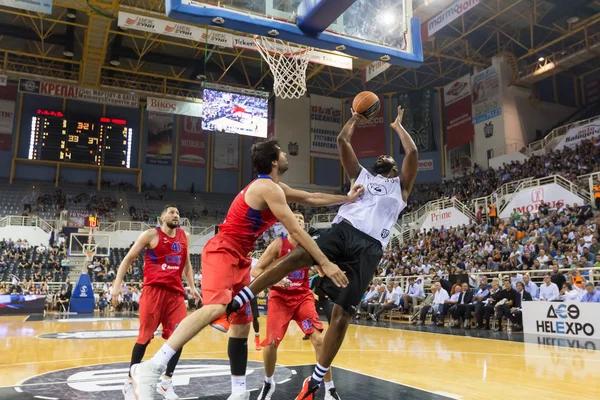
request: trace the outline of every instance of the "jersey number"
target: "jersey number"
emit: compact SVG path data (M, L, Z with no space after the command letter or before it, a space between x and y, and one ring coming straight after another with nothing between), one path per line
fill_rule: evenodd
M172 250L176 252L180 252L181 251L181 247L180 242L176 242L172 244Z

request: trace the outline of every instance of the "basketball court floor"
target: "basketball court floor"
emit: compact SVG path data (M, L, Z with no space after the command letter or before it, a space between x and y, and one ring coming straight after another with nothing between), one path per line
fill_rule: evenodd
M522 334L499 333L442 329L427 326L414 328L401 324L380 323L376 326L368 323L351 325L345 342L334 364L334 380L343 400L424 399L496 399L500 398L573 399L600 399L600 345L594 342L557 340L548 338L526 338L532 343L524 343ZM0 318L0 336L2 340L2 356L0 362L0 399L122 399L121 390L139 324L135 314L96 316L64 318L55 314L43 317L12 316ZM183 398L196 399L224 400L229 396L230 384L226 335L208 327L186 346L174 376L177 393ZM281 345L275 378L278 384L274 399L294 399L305 377L311 374L315 358L310 342L302 340L301 330L291 325L288 335ZM254 390L251 400L257 398L263 377L262 352L250 349L247 387ZM146 352L149 357L164 342L158 333ZM261 330L264 335L265 318L261 318ZM317 398L322 399L324 395L322 391Z

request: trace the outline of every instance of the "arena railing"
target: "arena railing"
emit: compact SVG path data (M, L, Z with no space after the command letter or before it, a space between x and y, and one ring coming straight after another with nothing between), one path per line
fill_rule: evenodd
M538 287L543 281L544 274L548 272L552 273L552 269L545 269L541 270L525 270L499 271L495 272L491 271L473 273L465 271L460 272L466 274L470 277L473 277L475 281L475 285L478 285L480 281L480 277L484 275L488 277L488 283L491 283L491 280L496 278L500 280L500 284L503 278L510 278L512 274L518 274L523 275L527 273L531 279ZM390 277L374 276L374 279L379 279L386 284L389 283L400 282L400 286L404 289L407 287L408 281L410 278L426 280L424 288L428 289L431 285L431 274L427 275L421 275L399 276ZM587 268L576 268L583 276L583 272L588 271L589 277L587 280L595 285L600 281L600 268L596 267L591 267ZM560 269L559 271L567 278L567 282L569 282L568 276L571 269ZM471 281L469 285L473 286Z
M314 214L310 221L310 226L314 226L315 224L326 223L332 223L337 213L331 213L327 214Z
M551 131L547 136L540 140L532 142L528 146L524 148L524 154L530 157L537 154L543 150L545 151L548 145L554 142L558 138L563 136L571 129L579 126L584 125L593 121L600 118L600 116L594 116L594 117L583 120L578 121L561 126Z
M15 226L22 226L37 227L43 230L47 233L50 233L55 227L44 220L38 217L32 216L7 216L0 219L0 227Z

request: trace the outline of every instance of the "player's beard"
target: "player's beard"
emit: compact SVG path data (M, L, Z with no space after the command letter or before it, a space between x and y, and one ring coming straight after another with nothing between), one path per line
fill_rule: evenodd
M166 222L167 227L171 229L175 229L179 227L179 222L175 222L174 221L170 222Z
M278 170L278 174L281 175L282 175L289 169L289 165L287 162L284 164L279 166Z
M388 162L384 162L380 163L376 162L373 167L373 170L376 174L384 176L388 175L392 170L394 168L394 164Z

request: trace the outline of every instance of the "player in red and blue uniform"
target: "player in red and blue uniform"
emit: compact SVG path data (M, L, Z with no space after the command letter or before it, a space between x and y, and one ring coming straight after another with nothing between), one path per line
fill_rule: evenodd
M141 251L145 250L144 257L144 276L143 289L139 307L140 326L137 340L132 353L131 365L138 364L142 359L156 329L162 324L162 337L168 340L178 324L188 315L184 299L186 293L183 287L182 273L184 273L192 294L197 299L201 298L194 283L192 266L190 262L188 241L189 235L179 227L179 212L175 205L166 205L161 215L162 225L142 233L123 260L119 268L112 290L112 300L116 306L125 274ZM179 398L174 392L171 378L181 353L180 349L168 364L162 381L156 385L156 392L169 400L175 400ZM135 398L132 379L128 379L124 385L123 392L126 400Z
M238 293L249 301L253 297L241 291L250 281L251 261L247 254L253 249L256 239L278 220L306 250L325 273L341 286L347 284L347 279L341 270L326 258L312 239L298 224L287 202L292 202L314 206L333 205L355 200L362 192L362 186L354 187L349 196L312 193L292 189L279 181L288 168L287 158L275 139L253 144L251 151L252 163L259 176L236 196L218 233L205 245L202 255L203 278L202 289L204 306L184 319L167 342L151 360L131 367L136 395L144 400L153 398L153 387L171 359L179 349L205 327L225 314L227 304L232 301L234 294ZM246 369L248 354L247 340L252 319L251 313L245 307L231 319L231 327L224 326L229 332L228 351L232 376L232 394L228 400L248 400L251 392L246 391Z
M290 322L294 320L304 334L310 338L318 358L323 342L323 327L315 307L315 294L310 290L309 279L309 267L291 273L279 283L271 287L269 293L267 323L267 339L262 343L265 374L265 381L257 400L270 400L275 390L276 383L273 378L277 360L277 350L286 333ZM266 270L274 260L286 256L295 248L298 242L291 236L275 239L267 248L252 271L252 275L256 278ZM330 368L324 378L326 392L325 400L340 400L332 380ZM300 227L304 228L304 216L299 213L294 213Z

